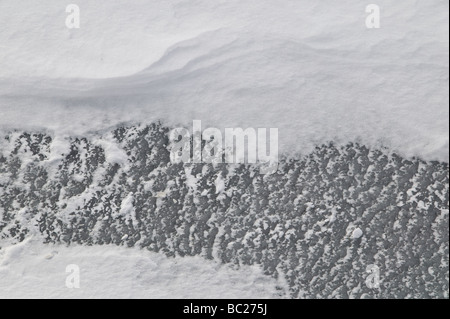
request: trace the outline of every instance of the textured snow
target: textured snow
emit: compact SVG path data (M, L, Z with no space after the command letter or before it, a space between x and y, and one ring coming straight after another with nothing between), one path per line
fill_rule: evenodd
M281 5L279 1L228 0L222 1L199 0L194 2L177 0L153 1L134 0L128 1L76 1L81 11L81 28L69 30L65 26L65 4L56 0L38 1L19 1L1 1L0 6L0 20L5 27L0 29L0 128L45 129L61 140L66 136L107 129L124 122L152 122L162 119L168 126L181 125L189 128L193 119L202 120L205 127L277 127L280 133L280 152L309 154L315 145L330 141L344 143L357 141L369 146L384 146L404 156L418 156L427 160L448 161L449 140L448 107L448 0L396 1L376 0L381 9L381 29L366 29L366 3L358 0L328 1L285 0Z
M144 250L110 246L82 246L44 245L29 239L19 244L4 248L0 253L0 298L198 298L278 298L283 295L282 284L274 279L264 275L258 266L242 266L239 271L212 261L206 261L200 257L168 258L164 255ZM71 273L66 271L67 265L77 265L80 270L80 287L71 289L66 286L66 279Z
M64 26L66 4L56 0L0 1L0 42L0 296L55 297L281 297L276 280L261 273L288 281L289 298L448 298L448 134L448 14L448 0L376 0L381 9L381 28L369 30L365 25L365 3L358 0L324 1L290 0L254 0L76 1L81 10L81 29L69 30ZM278 127L282 155L306 155L281 159L277 173L263 177L244 165L175 165L169 162L167 132L176 126L191 127L193 120L202 120L203 128L250 127ZM66 264L79 263L83 273L81 290L68 290L64 285ZM364 286L365 269L370 262L379 267L383 280L380 291ZM48 245L29 242L31 236ZM226 264L241 268L235 273Z

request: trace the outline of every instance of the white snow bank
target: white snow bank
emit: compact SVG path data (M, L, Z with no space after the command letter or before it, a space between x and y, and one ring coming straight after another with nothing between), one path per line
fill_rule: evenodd
M374 1L381 7L381 29L366 29L366 3L356 0L331 1L271 0L184 1L180 0L148 1L141 0L99 1L76 0L81 12L81 28L69 30L65 26L65 5L56 0L38 1L25 0L20 2L4 1L0 3L0 21L8 27L0 29L0 128L46 128L61 136L103 130L124 122L149 122L160 119L169 125L191 126L193 119L202 120L205 127L279 127L280 152L307 154L317 143L358 141L371 146L385 146L403 155L448 161L449 155L448 66L448 0L394 1L382 0Z
M261 269L255 266L245 266L237 270L199 257L171 258L144 250L112 246L74 246L66 247L40 244L32 241L26 241L0 251L0 299L7 298L202 298L274 298L281 297L281 290L275 289L280 283L262 273ZM79 270L79 288L67 288L66 281L73 287L77 281L73 276L76 272L72 265L76 265Z

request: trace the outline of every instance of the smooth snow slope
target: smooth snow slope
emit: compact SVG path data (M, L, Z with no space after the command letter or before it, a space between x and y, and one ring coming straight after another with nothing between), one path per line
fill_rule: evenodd
M222 265L212 261L206 261L200 257L170 258L150 251L112 246L98 246L90 247L82 246L44 245L29 239L19 244L3 249L0 254L0 299L7 298L166 298L278 298L283 295L283 287L274 279L264 275L258 266L243 266L237 271L226 265ZM73 272L73 268L65 269L70 265L78 265L80 272L80 288L70 288L66 287L66 280L69 276L69 283L73 283L70 276Z
M315 145L329 141L341 143L357 141L369 146L384 146L405 156L418 156L427 160L448 161L449 140L448 107L448 0L397 1L375 0L381 8L381 29L367 29L365 23L367 3L357 0L331 1L284 0L178 1L173 0L157 1L76 1L81 10L81 28L70 30L65 27L65 4L55 0L39 1L0 1L0 128L14 129L44 128L61 137L106 129L123 122L152 122L161 118L168 126L181 125L189 127L194 119L202 120L205 127L278 127L280 132L280 148L283 153L308 153Z

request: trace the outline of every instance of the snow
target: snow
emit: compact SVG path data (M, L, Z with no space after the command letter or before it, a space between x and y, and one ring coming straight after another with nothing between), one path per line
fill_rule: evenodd
M216 194L223 193L225 189L225 182L223 178L221 173L219 173L216 178L215 181Z
M105 152L105 156L107 161L114 164L119 164L123 165L127 163L127 156L123 149L120 148L117 143L114 142L112 134L105 134L105 135L102 139L96 140L96 145L100 146Z
M353 239L357 239L361 237L362 237L363 233L361 229L360 228L356 228L352 233L352 237Z
M43 245L32 239L28 239L22 243L2 249L0 253L0 298L146 298L278 298L282 290L277 290L281 283L263 274L263 270L255 266L245 266L235 270L212 261L206 261L200 257L169 258L160 254L138 249L112 246L81 246ZM66 283L67 278L74 273L65 271L69 265L75 265L79 268L80 288L67 288Z
M360 142L369 146L384 147L408 157L417 156L427 160L449 161L448 89L448 1L441 0L399 1L377 0L381 10L381 29L366 29L366 3L357 0L327 1L285 0L281 6L279 1L230 0L226 1L199 0L192 2L180 0L76 1L81 13L81 29L67 29L64 24L66 18L65 5L57 0L36 1L25 0L20 2L4 1L0 2L0 21L8 27L0 29L0 129L36 129L50 131L59 142L67 137L107 130L123 123L148 123L159 120L170 126L191 127L192 120L202 120L204 127L215 127L222 130L227 127L279 128L279 151L285 154L308 154L317 144L332 141L337 143ZM106 155L119 163L124 159L112 146Z
M136 213L135 209L133 205L134 199L133 193L129 193L127 197L124 198L121 204L119 212L117 215L113 215L114 218L118 218L120 216L124 217L128 220L132 221L133 226L137 226L138 222L136 218ZM122 240L126 239L127 238L122 238Z
M367 3L356 0L331 1L277 0L150 0L77 0L81 13L81 28L69 30L64 26L66 4L56 0L34 1L0 1L0 62L0 159L4 154L9 168L15 169L13 151L17 147L18 177L6 170L0 178L4 207L0 207L0 218L13 213L13 220L1 232L19 237L15 222L29 230L28 236L40 234L38 219L46 212L55 213L49 202L42 201L34 212L35 198L51 198L44 192L33 194L42 182L37 175L27 182L27 168L41 168L49 174L47 190L52 190L51 181L60 182L59 170L72 177L56 196L58 207L54 219L70 226L73 213L83 214L91 209L86 206L92 198L101 219L118 227L119 244L127 245L135 240L128 226L138 226L137 208L142 211L141 195L157 198L154 212L173 211L167 203L180 201L181 225L176 234L187 238L193 243L207 233L190 220L191 195L193 207L227 207L226 199L233 196L232 166L209 177L206 164L201 174L186 165L183 174L176 176L179 189L157 181L171 176L156 158L127 152L138 129L160 120L164 127L192 127L192 120L201 120L203 128L278 128L280 153L286 155L309 154L318 144L330 142L345 145L350 142L398 153L402 156L449 162L448 0L376 0L381 9L381 28L368 30L365 25ZM242 266L239 270L200 257L168 258L163 255L135 248L104 246L87 247L42 245L27 238L25 242L0 250L0 298L24 297L191 298L267 298L281 295L276 288L280 283L263 274L259 267ZM379 240L374 261L387 259L380 240L389 240L394 235L376 228L376 218L371 228L355 216L367 206L361 192L371 201L373 196L361 184L350 185L343 194L327 194L318 200L312 200L318 184L307 175L298 173L303 178L297 182L302 188L286 188L287 180L275 182L274 189L262 187L271 195L266 199L274 208L281 209L291 202L305 211L301 235L310 242L305 263L313 275L329 271L322 264L308 265L308 259L314 261L325 232L340 234L333 229L348 226L344 235L347 241L364 237L361 244L372 257L373 240ZM417 181L413 177L401 191L405 198L397 202L402 218L392 226L408 234L414 234L421 221L420 216L407 222L406 209L415 205L422 210L432 207L429 200L421 198L421 180L427 173L419 169ZM442 176L443 187L435 189L443 204L432 228L434 261L449 254L444 224L448 218L448 179ZM278 221L263 219L261 227L271 235L269 244L254 233L248 233L245 238L274 252L274 246L286 249L286 237L296 239L288 227L274 226ZM231 252L240 240L238 223L231 233L213 217L211 223L218 223L218 236L212 254L219 260L222 246ZM21 134L25 131L41 131L52 137L47 148L40 150L43 160L38 160ZM91 177L88 156L99 157L84 142L74 143L76 137L85 137L103 150L106 161ZM251 175L253 189L243 191L242 202L250 204L249 214L269 214L259 210L258 180ZM343 265L327 286L335 288L340 277L360 252L344 245ZM66 266L80 265L81 289L65 288ZM113 181L110 187L99 186L109 164L116 164L127 181ZM132 159L155 161L159 168L146 179ZM330 227L323 218L315 220L323 201L344 206L328 215ZM386 263L385 279L419 278L423 267L399 277ZM122 143L111 134L113 127L134 125ZM73 145L81 157L75 161L66 160L67 168L58 167ZM384 176L381 160L374 160L380 167L367 167L367 175ZM167 241L157 242L175 254L185 247L173 248L169 231ZM142 183L145 192L123 190L136 182ZM328 175L319 170L323 176L339 180L347 188L342 176L333 176L327 164ZM303 268L298 268L298 283L309 277ZM308 285L308 296L316 295L321 286ZM409 242L408 250L417 244L416 252L423 252L422 243ZM354 162L348 166L349 174L359 174ZM406 262L416 263L403 252L397 256ZM146 230L142 224L137 234L150 237ZM13 198L17 190L25 194L23 203L20 196ZM434 284L424 287L438 295ZM349 276L355 278L360 275L352 268ZM103 206L106 201L111 206L109 211ZM181 187L183 177L188 189ZM329 263L335 257L325 256Z

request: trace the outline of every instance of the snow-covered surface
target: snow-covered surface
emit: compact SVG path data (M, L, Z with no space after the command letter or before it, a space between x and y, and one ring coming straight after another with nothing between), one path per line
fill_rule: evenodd
M242 267L236 272L221 264L262 265L267 275L287 277L290 297L323 298L448 298L448 165L449 155L448 0L376 0L381 9L381 29L366 29L366 3L359 0L323 1L295 0L160 0L74 1L81 8L81 28L70 30L64 26L66 4L56 0L0 1L0 247L0 297L248 297L253 298L278 296L277 283L255 266ZM263 178L245 166L171 165L167 153L167 132L175 126L191 127L193 120L202 120L203 127L278 127L282 155L302 153L291 161L282 159L277 173ZM383 281L379 292L363 285L368 262L380 267ZM80 290L65 288L65 266L78 263L82 270ZM73 247L42 245L28 241L31 234L48 243L63 242ZM137 249L138 246L172 255L203 257L171 258ZM109 244L136 246L128 249L107 246L81 247L75 245Z
M82 246L44 245L29 239L19 244L0 250L0 298L278 298L282 296L282 283L262 274L262 270L256 266L243 266L239 270L199 257L168 258L163 255L145 250L111 246ZM77 282L73 280L74 270L70 265L77 265L79 269L79 288L67 288L66 281L71 285Z
M367 29L365 25L367 3L359 0L325 1L289 0L266 0L188 1L180 0L148 1L141 0L99 1L76 0L81 12L81 29L65 28L65 3L55 0L35 1L0 1L0 129L47 129L62 141L65 136L107 129L123 122L152 122L161 119L169 126L178 125L189 127L194 119L202 120L205 127L278 127L280 134L280 150L285 153L296 152L307 154L317 143L357 141L369 146L385 146L403 155L448 161L449 138L448 109L448 16L449 2L445 0L396 1L376 0L381 9L381 29Z
M363 234L362 230L360 228L356 228L352 233L352 237L353 239L357 239L361 237Z

